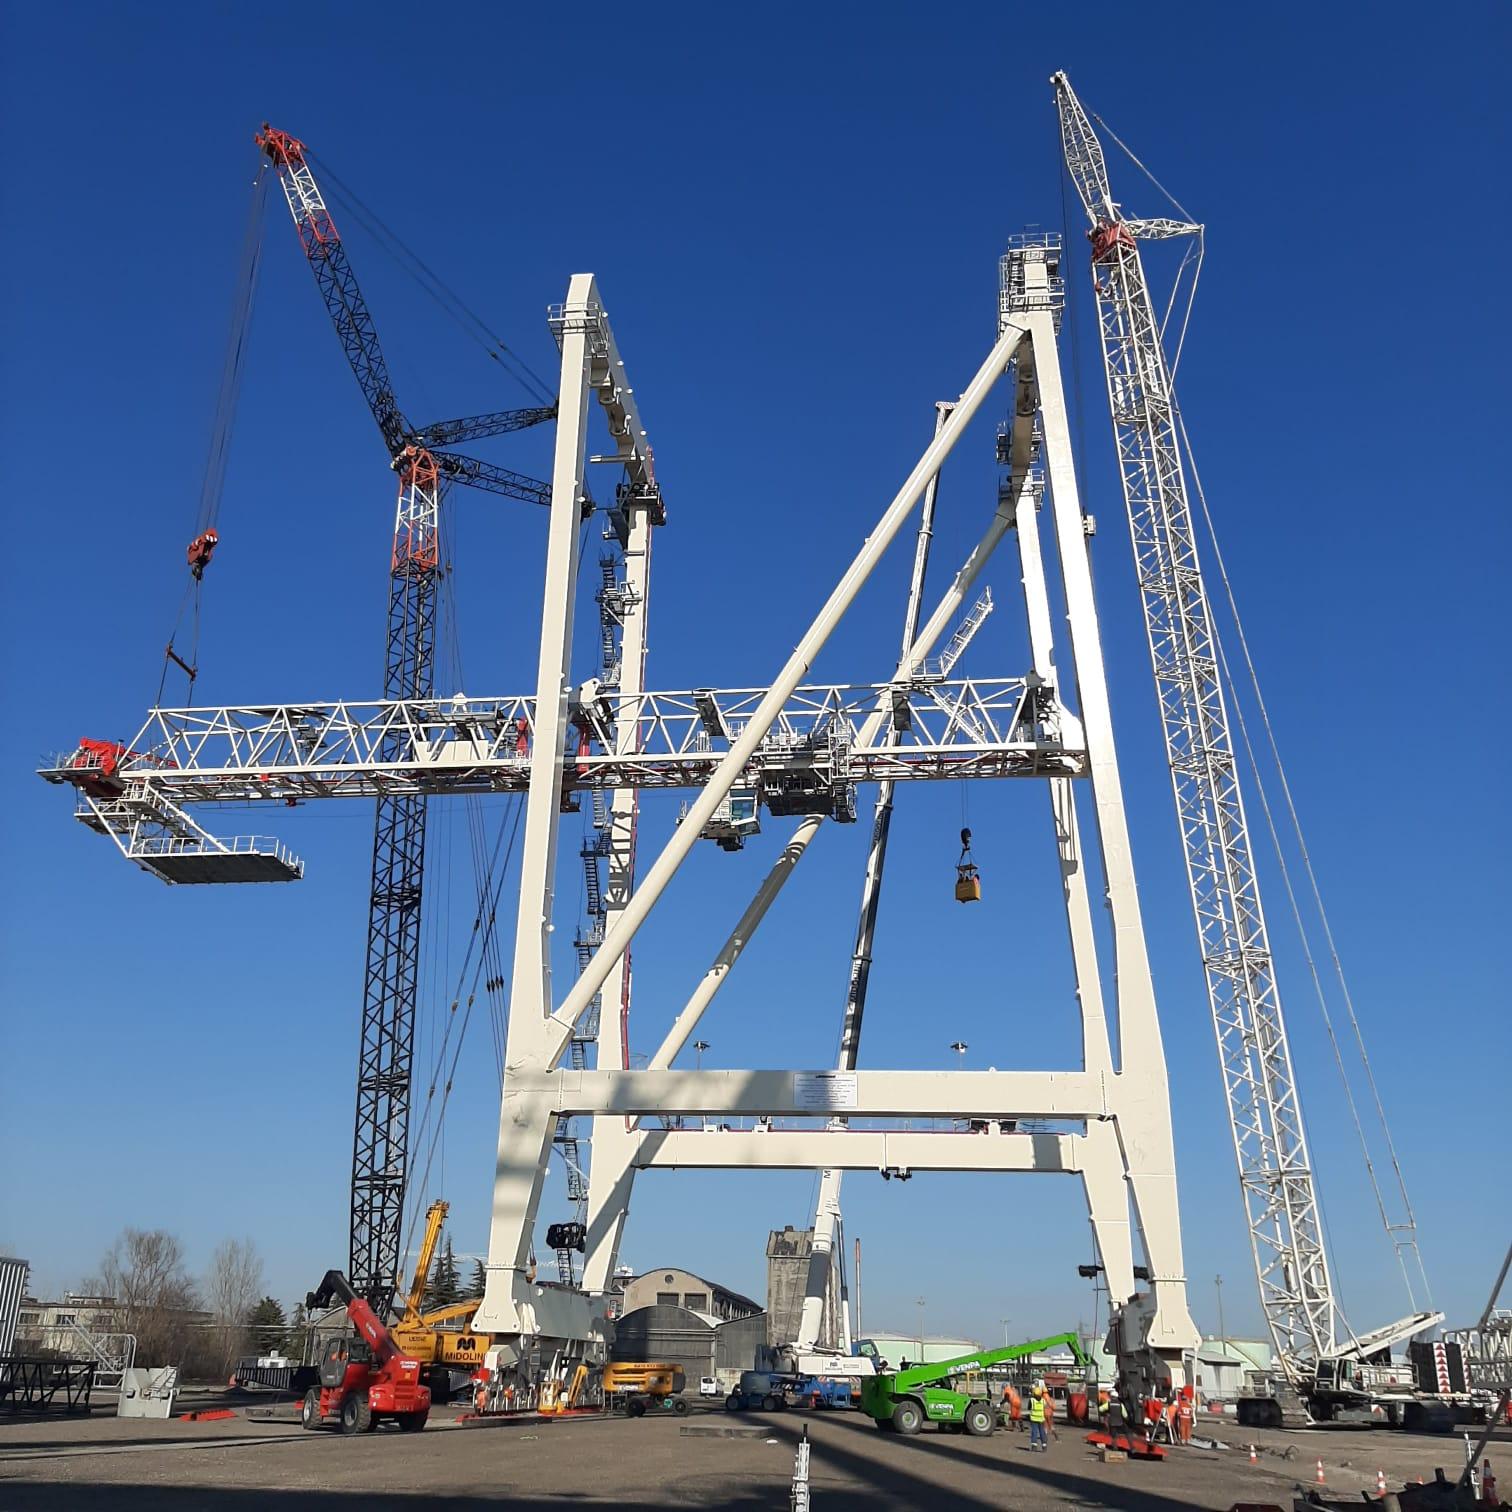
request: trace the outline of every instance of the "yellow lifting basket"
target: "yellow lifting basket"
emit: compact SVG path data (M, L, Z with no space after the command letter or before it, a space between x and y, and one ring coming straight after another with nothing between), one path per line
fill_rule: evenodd
M971 830L964 827L961 831L962 851L956 869L955 900L962 903L980 901L982 896L979 872L971 855Z

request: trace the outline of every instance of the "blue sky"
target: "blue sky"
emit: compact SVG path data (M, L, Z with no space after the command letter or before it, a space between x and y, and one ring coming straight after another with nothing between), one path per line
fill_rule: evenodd
M1209 256L1182 373L1185 409L1414 1197L1436 1300L1459 1320L1477 1311L1507 1237L1508 1200L1486 1157L1505 1142L1505 981L1494 946L1506 919L1505 474L1504 200L1506 7L1410 7L1233 10L1111 7L768 7L738 24L703 7L577 8L571 17L491 7L275 4L11 9L3 63L9 142L0 414L13 476L5 619L4 1000L0 1250L29 1256L45 1289L76 1283L126 1223L177 1231L197 1269L225 1235L257 1236L273 1290L290 1299L342 1257L370 813L356 805L259 816L309 861L297 888L168 890L126 865L31 774L48 751L133 732L154 695L192 531L258 124L297 132L540 371L554 360L543 311L579 269L597 272L654 442L671 518L656 544L651 685L758 685L771 677L990 341L997 253L1011 231L1063 226L1050 72L1057 67L1208 228ZM377 694L392 491L381 450L275 196L216 559L206 583L201 698L249 701ZM1076 1027L1041 797L1020 786L978 785L967 799L987 892L975 910L948 899L963 797L956 785L901 794L863 1058L868 1065L946 1066L959 1037L973 1066L1070 1064ZM1067 388L1083 397L1082 462L1138 867L1170 1063L1194 1313L1211 1329L1218 1273L1230 1332L1259 1322L1160 743L1073 217ZM867 1327L927 1328L987 1337L1088 1319L1085 1210L1069 1183L850 1180L847 1223L864 1241ZM826 1065L834 1054L866 824L826 834L705 1023L710 1065ZM1357 1327L1406 1311L1272 867L1269 907L1340 1284ZM467 692L516 692L531 682L544 520L507 501L461 494L450 503ZM637 1268L673 1261L759 1295L765 1229L808 1220L811 1177L682 1175L643 1181L624 1250ZM345 227L407 411L420 420L525 402L363 234ZM777 822L739 858L701 847L638 946L634 1048L649 1052L781 841ZM483 1248L497 1114L495 1052L476 1023L430 1186L450 1198L458 1251ZM421 1066L455 981L473 910L463 818L434 806ZM825 680L873 680L890 670L907 563L895 553L816 669ZM945 480L935 582L962 553L992 497L992 410L966 439ZM1016 674L1026 662L1011 559L987 574L1002 607L972 650L971 671ZM487 455L544 473L550 438L537 432ZM1132 210L1159 211L1156 194L1116 154L1111 166ZM647 833L669 826L675 803L647 803Z

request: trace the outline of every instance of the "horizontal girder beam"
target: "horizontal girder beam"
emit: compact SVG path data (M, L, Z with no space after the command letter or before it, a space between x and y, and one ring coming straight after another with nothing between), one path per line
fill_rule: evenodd
M1082 1169L1082 1136L1056 1132L1014 1133L844 1129L752 1131L722 1129L715 1125L704 1129L680 1130L643 1129L631 1162L638 1169L836 1169L907 1174L917 1171L1022 1172L1061 1172L1078 1175Z
M1117 1078L1083 1071L1034 1072L1030 1071L978 1072L864 1070L855 1072L772 1070L580 1070L565 1068L546 1072L510 1067L505 1097L544 1098L558 1115L721 1115L735 1117L853 1117L1021 1119L1027 1118L1096 1119L1114 1115L1110 1094Z

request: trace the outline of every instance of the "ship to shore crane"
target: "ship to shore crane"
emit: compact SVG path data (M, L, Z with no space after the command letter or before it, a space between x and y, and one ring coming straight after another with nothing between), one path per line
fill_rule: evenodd
M1064 72L1052 76L1065 165L1091 225L1091 270L1112 423L1206 983L1263 1311L1286 1382L1312 1409L1326 1416L1353 1397L1371 1394L1344 1386L1345 1369L1442 1321L1440 1313L1420 1312L1368 1335L1355 1335L1343 1318L1329 1273L1316 1186L1255 867L1224 691L1221 654L1196 543L1173 380L1141 259L1139 242L1198 234L1201 228L1184 220L1129 218L1112 195L1101 143ZM1296 1404L1283 1391L1269 1407L1295 1415Z
M385 699L428 699L434 691L437 595L443 572L438 513L443 486L452 480L539 505L548 502L547 486L524 475L446 450L451 445L517 431L553 419L555 405L509 410L415 428L397 402L373 321L300 139L265 124L256 143L274 165L304 251L349 363L377 424L399 484L391 568L384 671ZM377 798L361 1027L351 1187L349 1277L351 1286L383 1315L390 1305L396 1280L408 1169L408 1129L425 852L426 796L384 793Z

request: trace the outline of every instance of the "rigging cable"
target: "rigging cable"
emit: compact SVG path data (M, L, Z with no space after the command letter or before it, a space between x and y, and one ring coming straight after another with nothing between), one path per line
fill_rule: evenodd
M1390 1158L1407 1221L1395 1226L1390 1220L1328 1006L1327 999L1247 725L1221 641L1214 635L1220 666L1229 694L1304 954L1365 1161L1382 1224L1395 1250L1412 1309L1418 1309L1403 1250L1411 1250L1431 1310L1431 1289L1417 1241L1415 1215L1406 1188L1405 1179L1300 820L1212 518L1180 410L1177 406L1174 415L1247 673L1289 819Z
M439 306L478 345L539 403L551 404L556 396L543 379L494 331L369 207L332 171L328 163L306 150L307 159L320 170L322 181L333 185L343 211L352 215L389 256L393 258Z
M218 542L217 525L244 372L262 248L262 231L269 179L266 162L260 166L254 181L233 294L228 340L212 422L210 443L200 490L194 538L186 551L190 573L167 644L156 702L160 707L170 666L178 666L188 678L188 701L192 703L197 676L203 575ZM181 656L174 646L185 616L192 606L189 656Z

